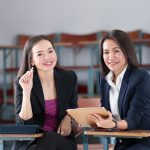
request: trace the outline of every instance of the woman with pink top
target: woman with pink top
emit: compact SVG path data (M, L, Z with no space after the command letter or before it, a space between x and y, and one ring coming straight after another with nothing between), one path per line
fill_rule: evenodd
M15 84L15 98L16 120L17 125L37 125L41 127L45 130L44 134L42 138L38 138L33 141L15 141L12 149L15 150L65 150L77 150L76 142L75 138L71 131L71 118L67 114L66 110L70 108L77 108L77 78L76 74L72 71L66 71L57 66L57 56L53 44L47 37L43 35L39 35L31 38L27 41L24 48L24 52L22 61Z

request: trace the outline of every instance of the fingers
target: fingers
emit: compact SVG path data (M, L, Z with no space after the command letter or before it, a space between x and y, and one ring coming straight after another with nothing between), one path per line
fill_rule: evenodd
M28 83L33 77L33 68L32 66L31 70L26 72L20 79L21 82Z
M31 67L30 72L33 72L34 71L34 67Z
M67 130L62 130L60 134L63 136L67 136L71 133Z
M94 121L98 127L101 127L101 117L97 114L92 114L90 115L89 116L89 117L92 121L93 119L93 123Z
M59 135L61 131L60 130L60 125L57 130L57 132Z
M57 130L57 133L63 136L67 136L71 134L69 133L72 131L70 131L66 128L63 129L59 127Z
M113 120L113 117L111 112L109 110L108 112L110 121L111 120Z

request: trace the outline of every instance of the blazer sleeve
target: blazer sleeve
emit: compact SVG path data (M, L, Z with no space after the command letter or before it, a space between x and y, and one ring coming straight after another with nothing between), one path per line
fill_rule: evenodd
M124 119L126 120L128 124L128 128L129 130L134 129L146 129L147 127L146 123L150 124L150 75L147 73L144 74L140 76L143 76L139 78L140 79L136 81L137 83L134 91L132 91L133 93L129 106L129 108L127 112L127 117Z

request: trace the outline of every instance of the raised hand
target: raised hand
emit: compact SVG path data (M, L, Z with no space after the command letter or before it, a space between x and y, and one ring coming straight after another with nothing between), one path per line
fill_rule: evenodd
M23 90L27 91L31 91L31 90L33 86L33 66L30 71L28 71L24 74L22 75L19 81L20 84L23 89Z

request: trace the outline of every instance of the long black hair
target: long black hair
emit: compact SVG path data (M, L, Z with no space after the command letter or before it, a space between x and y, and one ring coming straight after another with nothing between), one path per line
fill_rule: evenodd
M47 36L43 35L36 35L38 36L34 36L28 39L25 44L23 52L22 63L21 61L21 66L18 72L17 77L21 77L25 72L31 69L32 65L31 66L32 53L32 49L34 45L38 43L38 42L42 40L45 40L49 41L52 45L54 49L54 45L53 43ZM58 67L59 69L59 66L57 63L55 67Z
M138 62L136 54L133 43L132 42L130 38L127 33L121 30L111 30L113 31L107 34L103 37L102 38L100 41L100 69L103 76L106 76L110 70L109 69L104 62L103 55L103 45L105 41L105 40L110 39L116 42L122 50L125 57L127 61L128 65L134 68L137 68L138 66Z

